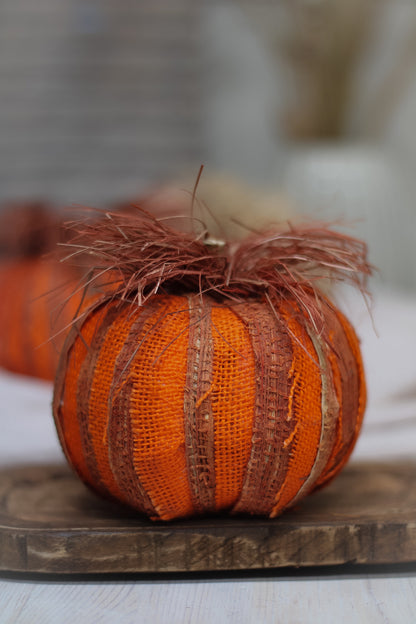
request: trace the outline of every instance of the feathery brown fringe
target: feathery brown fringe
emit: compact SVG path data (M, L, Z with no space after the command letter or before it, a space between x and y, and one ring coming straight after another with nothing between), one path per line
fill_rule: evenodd
M67 224L73 235L71 241L62 245L70 251L63 260L77 262L89 269L85 283L86 287L107 281L106 286L111 292L111 296L142 306L151 297L159 293L183 293L208 294L215 299L238 302L247 297L265 297L272 307L276 298L294 299L302 310L307 314L316 330L322 333L324 329L320 307L321 279L349 282L366 294L366 278L373 272L367 260L367 248L364 242L333 230L330 224L287 224L261 232L252 232L242 241L229 241L212 239L203 223L194 217L180 216L193 222L193 232L176 230L169 225L169 218L158 218L137 206L135 213L104 212L101 219L87 217Z

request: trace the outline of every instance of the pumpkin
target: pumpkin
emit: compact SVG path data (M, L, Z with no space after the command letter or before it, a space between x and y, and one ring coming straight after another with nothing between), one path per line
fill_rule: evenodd
M358 338L348 320L318 288L323 269L336 278L345 277L362 285L361 278L370 272L362 243L322 227L304 226L249 236L245 242L210 241L206 233L192 234L173 231L167 224L145 213L134 216L113 214L100 230L95 224L79 248L97 257L97 273L118 268L121 281L116 293L95 303L82 320L71 329L62 352L54 389L53 413L59 437L68 461L83 481L94 491L117 500L154 519L165 520L218 512L255 514L274 517L332 479L346 462L358 437L364 413L366 389Z
M64 230L62 222L55 211L40 202L25 203L4 206L0 224L0 253L2 257L0 264L0 291L2 295L0 302L0 366L13 372L49 380L53 380L66 331L77 312L82 300L82 293L72 296L77 287L80 277L79 271L71 266L59 263L55 257L48 255L55 247L59 240L64 240Z
M12 372L49 380L54 380L60 352L66 332L78 310L82 295L72 296L79 278L71 267L45 261L39 258L24 258L3 263L0 266L0 291L2 295L0 303L0 325L2 333L0 344L0 366Z

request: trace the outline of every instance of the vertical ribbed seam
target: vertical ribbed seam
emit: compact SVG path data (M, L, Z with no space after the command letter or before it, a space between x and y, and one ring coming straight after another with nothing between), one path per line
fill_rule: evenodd
M211 322L211 301L207 298L202 299L198 296L188 296L189 312L189 339L187 357L187 368L184 398L185 451L189 483L193 502L196 512L200 513L215 510L215 433L211 397L213 378L213 364L214 352Z
M115 305L111 305L106 311L105 315L98 327L89 347L87 353L80 370L77 387L77 417L81 438L83 451L87 467L94 481L95 487L105 493L109 492L108 488L103 482L98 468L91 434L89 430L90 416L89 403L98 360L101 354L101 349L105 341L108 329L119 313L119 308Z
M71 466L79 475L82 480L93 485L90 473L85 474L73 457L73 450L71 442L68 438L66 429L64 424L66 409L65 400L66 387L70 370L70 363L73 350L77 341L83 334L84 326L98 311L102 306L99 302L90 312L87 318L82 321L75 324L71 327L65 340L60 356L55 380L52 407L54 419L59 439L63 450ZM79 432L79 424L76 414L70 414L68 417L76 419L77 427ZM87 458L83 457L86 473L88 469L85 459ZM89 347L85 342L85 347L88 351Z
M276 315L272 309L260 302L252 302L235 308L235 312L248 328L255 359L255 381L256 393L251 452L240 496L232 511L234 513L244 512L262 514L268 514L273 506L276 492L283 481L288 467L291 447L290 443L285 446L285 441L289 439L296 425L295 419L291 418L289 407L290 388L293 381L290 376L293 355L291 339L284 320Z
M328 355L328 349L323 340L309 323L305 322L304 326L311 340L318 358L321 380L321 411L322 415L321 424L321 434L318 448L314 463L308 476L300 488L295 496L286 507L294 505L302 498L312 490L316 482L327 464L332 452L336 438L335 434L339 415L339 405L336 392L331 365Z
M365 405L360 405L361 398L365 392L365 382L360 372L361 354L354 351L352 336L356 339L354 331L345 318L339 311L333 310L334 316L337 323L337 328L334 334L337 340L335 352L336 363L340 369L342 388L342 435L340 447L331 459L329 464L324 471L323 477L319 482L319 487L329 481L340 471L347 461L354 447L362 421ZM347 327L353 333L349 337Z
M160 309L166 306L166 302L155 299L151 305L144 306L133 322L126 340L117 358L114 370L113 392L109 398L108 407L109 412L108 443L109 460L116 482L129 503L152 518L156 518L158 514L154 505L141 482L134 463L134 432L132 428L132 396L135 384L140 383L130 377L132 364L137 353L140 348L140 342L144 337L144 328L152 318L156 319Z

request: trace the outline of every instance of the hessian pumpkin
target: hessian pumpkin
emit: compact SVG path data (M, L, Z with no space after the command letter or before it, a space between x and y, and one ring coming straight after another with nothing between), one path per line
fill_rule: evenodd
M53 410L60 441L70 464L85 483L98 493L115 499L154 519L164 520L218 512L256 514L274 517L332 479L346 463L359 434L365 408L366 390L359 341L349 321L320 290L322 276L350 280L363 289L364 277L370 273L364 244L322 225L287 227L249 235L245 241L229 242L210 239L206 231L190 233L173 231L167 223L139 210L136 215L108 214L104 224L80 225L77 245L96 259L97 276L107 269L118 272L120 282L115 293L98 301L70 331L63 349L55 384Z
M9 203L2 207L0 225L0 366L15 373L53 380L66 331L74 317L82 299L82 292L73 295L81 276L75 267L61 263L52 255L58 242L65 240L63 221L56 210L41 202Z

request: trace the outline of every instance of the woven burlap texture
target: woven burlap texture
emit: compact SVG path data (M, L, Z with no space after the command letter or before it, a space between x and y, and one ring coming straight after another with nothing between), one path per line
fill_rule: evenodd
M350 455L360 430L365 404L365 383L358 340L347 319L324 299L321 306L331 346L323 339L293 301L278 301L273 309L261 299L225 304L204 296L155 295L141 309L115 300L97 305L82 324L71 331L62 354L55 388L54 414L61 443L70 462L82 479L97 491L129 505L152 518L165 520L215 512L245 513L275 516L335 476Z

